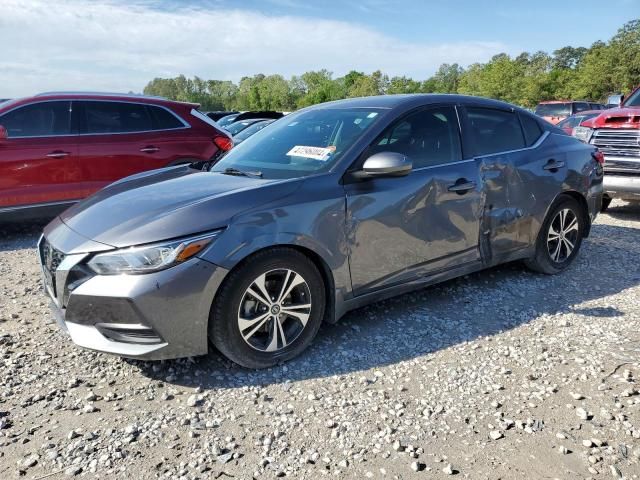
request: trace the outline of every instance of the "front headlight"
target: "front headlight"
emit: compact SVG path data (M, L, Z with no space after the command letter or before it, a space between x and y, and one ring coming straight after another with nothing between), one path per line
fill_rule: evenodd
M573 129L572 134L573 136L582 141L585 143L589 143L590 140L594 130L588 127L580 126L578 126Z
M101 275L134 274L150 273L168 268L188 260L203 250L219 235L221 230L210 234L162 243L116 250L95 255L87 264L93 271Z

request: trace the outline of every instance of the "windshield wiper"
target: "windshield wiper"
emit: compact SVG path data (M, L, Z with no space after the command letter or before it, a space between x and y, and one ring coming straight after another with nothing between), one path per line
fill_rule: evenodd
M263 174L259 171L243 171L235 168L229 167L222 171L221 173L229 175L244 176L254 178L262 178Z

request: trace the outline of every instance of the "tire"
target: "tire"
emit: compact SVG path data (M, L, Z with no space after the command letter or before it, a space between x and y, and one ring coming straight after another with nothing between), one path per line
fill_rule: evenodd
M613 199L607 196L603 196L601 205L600 212L604 213L609 207Z
M267 368L295 357L307 348L317 333L324 315L326 294L322 276L312 261L297 250L285 247L279 247L260 252L244 261L228 275L220 289L213 304L209 322L209 338L216 348L227 358L244 367L256 369ZM278 298L282 293L286 294L280 303ZM266 298L265 291L272 298Z
M536 243L535 256L525 261L527 267L535 271L550 275L559 273L568 268L575 258L580 248L586 226L586 213L581 205L574 199L568 196L561 196L552 206L540 230ZM564 212L564 226L565 230L563 235L554 235L561 230L563 223L562 212ZM577 223L573 227L573 218ZM573 245L572 250L568 245Z

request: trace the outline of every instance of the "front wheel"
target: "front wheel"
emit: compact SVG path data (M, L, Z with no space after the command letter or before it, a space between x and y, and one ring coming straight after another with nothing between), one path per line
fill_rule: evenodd
M289 248L277 248L254 255L231 272L221 287L212 309L209 333L210 339L220 352L236 363L248 368L267 368L292 358L305 349L315 337L323 318L325 305L325 290L322 276L311 260L297 250Z
M576 200L568 196L564 196L551 207L537 238L535 256L526 261L526 265L533 270L547 274L556 274L568 268L578 253L585 229L585 216L582 208Z

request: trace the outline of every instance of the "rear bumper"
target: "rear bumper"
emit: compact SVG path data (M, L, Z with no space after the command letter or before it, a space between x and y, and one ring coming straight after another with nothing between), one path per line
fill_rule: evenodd
M640 175L618 175L614 172L605 173L604 180L604 191L606 195L612 198L616 198L634 200L640 200Z
M157 360L201 355L208 353L208 326L210 309L217 290L228 271L202 259L194 258L182 264L156 273L137 275L92 276L77 286L73 286L74 271L87 254L67 255L57 268L54 285L43 267L45 290L52 301L52 310L60 327L67 331L74 343L84 348L131 358L146 360Z

